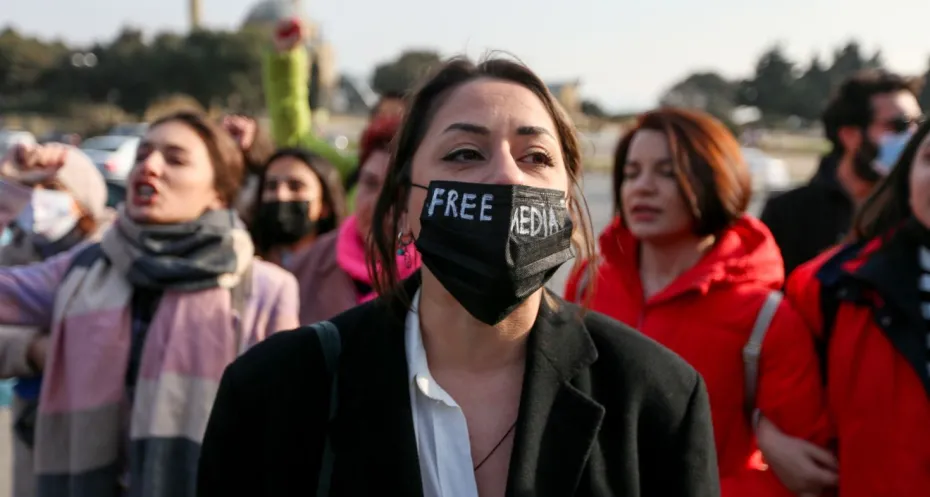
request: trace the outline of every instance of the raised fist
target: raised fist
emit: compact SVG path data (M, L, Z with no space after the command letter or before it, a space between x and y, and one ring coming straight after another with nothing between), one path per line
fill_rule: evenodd
M222 125L234 138L242 151L248 151L254 143L257 133L258 126L256 121L250 117L239 115L231 115L223 118Z
M278 52L287 52L298 46L303 40L306 34L304 24L297 18L291 18L280 21L276 28L273 36L275 47Z
M0 178L19 183L25 186L34 186L42 183L54 177L58 171L65 163L70 152L70 147L66 145L57 143L44 144L46 145L19 144L11 148L0 161Z

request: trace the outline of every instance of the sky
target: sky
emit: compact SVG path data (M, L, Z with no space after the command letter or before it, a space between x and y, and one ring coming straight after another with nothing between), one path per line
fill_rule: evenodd
M517 56L549 83L580 78L582 95L598 101L611 111L640 110L653 106L665 89L694 70L715 70L728 77L749 76L759 55L775 43L781 43L792 58L804 62L817 53L828 59L832 51L851 39L859 40L868 53L880 47L889 68L910 74L923 74L930 59L929 1L925 0L587 0L330 0L304 0L304 11L319 24L335 50L339 71L367 78L376 64L390 60L407 48L432 48L445 55L467 54L476 58L490 50L504 50ZM0 26L11 25L30 35L79 43L110 39L128 24L150 33L188 29L188 0L0 0ZM201 0L206 27L231 29L238 26L256 0Z

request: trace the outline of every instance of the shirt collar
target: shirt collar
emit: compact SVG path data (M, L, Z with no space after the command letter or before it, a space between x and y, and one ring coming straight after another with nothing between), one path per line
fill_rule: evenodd
M418 289L413 297L410 309L407 314L405 322L405 344L408 368L408 380L414 388L427 397L434 400L442 402L451 407L457 407L457 403L442 388L433 378L429 369L428 361L423 343L418 310L422 292Z

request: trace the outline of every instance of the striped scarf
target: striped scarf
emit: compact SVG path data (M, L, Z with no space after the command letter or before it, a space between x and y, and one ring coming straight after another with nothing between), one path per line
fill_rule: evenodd
M122 212L116 226L106 234L100 246L105 257L74 266L59 288L53 313L51 343L41 396L36 434L36 468L39 497L193 496L200 445L215 394L215 383L203 380L235 358L240 348L230 331L234 318L228 289L237 284L252 262L254 252L248 233L231 211L212 211L193 223L158 227L134 224ZM126 370L130 355L133 318L130 304L136 287L164 291L148 328L132 399L126 389Z

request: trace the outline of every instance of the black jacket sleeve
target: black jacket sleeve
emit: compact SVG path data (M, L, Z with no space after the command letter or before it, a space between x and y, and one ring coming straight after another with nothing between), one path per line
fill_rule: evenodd
M682 475L682 479L669 479L671 484L662 495L689 497L720 497L720 485L708 394L703 379L697 374L696 381L683 417L676 430L672 432L672 439L669 444L671 449L667 455L669 464L668 475Z
M201 497L240 495L260 495L258 479L247 475L256 476L254 464L255 458L261 455L253 408L258 404L243 397L239 377L237 363L233 363L225 372L221 380L203 441L199 463L197 495Z

